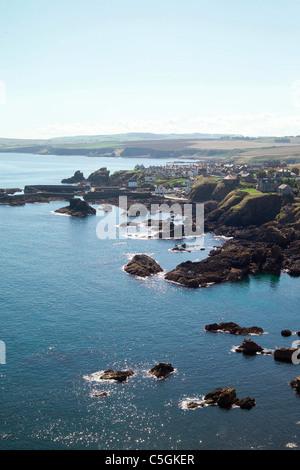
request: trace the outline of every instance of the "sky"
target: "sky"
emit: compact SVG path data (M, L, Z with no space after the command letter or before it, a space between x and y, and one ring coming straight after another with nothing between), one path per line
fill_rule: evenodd
M51 138L61 136L107 134L130 132L181 133L232 133L252 136L267 135L300 135L300 1L295 0L52 0L0 0L0 137L13 138Z

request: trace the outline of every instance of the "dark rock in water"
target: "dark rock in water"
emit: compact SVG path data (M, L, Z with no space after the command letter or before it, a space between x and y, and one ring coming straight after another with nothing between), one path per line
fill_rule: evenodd
M85 217L89 215L94 215L96 214L96 210L90 206L87 202L80 199L71 199L69 205L70 206L64 207L55 211L57 213L69 215L73 217Z
M144 254L136 254L129 263L125 265L124 270L129 274L141 277L147 277L151 275L156 274L163 271L163 270L154 259Z
M245 338L243 342L236 350L236 352L241 352L246 355L257 355L255 354L263 351L263 348L259 345L250 339L246 338Z
M293 333L289 330L282 330L281 333L282 336L287 337L291 336L292 334Z
M253 398L247 397L242 399L241 399L235 402L235 405L241 407L239 408L249 410L256 406L255 399Z
M296 348L279 348L275 350L274 355L274 359L277 361L283 362L292 363L292 357L295 352L298 351L300 355L300 349Z
M97 393L93 395L93 397L98 398L103 398L108 396L108 393L106 392L99 392L101 393Z
M235 388L232 388L226 387L224 388L218 388L213 391L208 393L204 398L204 403L207 404L217 404L219 407L224 408L230 408L235 402L237 400Z
M60 182L63 184L76 184L84 180L85 179L83 173L79 170L77 171L76 171L72 177L64 179Z
M211 324L209 324L205 326L205 330L208 331L217 332L219 328L219 324L215 323Z
M195 402L190 402L187 404L187 408L190 409L194 409L199 407L203 407L203 404Z
M300 393L300 376L298 377L294 380L290 382L290 386L298 392L296 393Z
M127 380L130 377L134 375L134 373L132 370L126 371L118 371L108 370L104 372L104 373L100 378L100 379L105 380L115 380L119 382L123 382Z
M219 330L225 332L229 332L230 334L239 335L243 335L245 336L250 334L254 334L259 335L264 333L263 329L259 327L255 326L251 327L242 327L237 324L233 322L222 322L218 324L215 323L211 324L205 326L205 330L208 331L213 331L215 332Z
M179 245L175 245L172 249L171 251L176 252L190 252L190 250L187 250L186 247L186 245L184 244L182 245L180 247ZM183 245L184 245L185 245L184 247Z
M204 400L206 401L208 400L214 402L212 403L216 403L218 399L222 392L223 392L224 388L218 388L210 392L206 395L205 394Z
M226 388L218 388L210 392L204 397L204 401L200 404L196 402L191 402L186 406L190 409L196 408L200 406L211 405L218 405L220 408L229 409L234 405L238 406L243 409L247 409L249 410L255 406L255 399L248 397L242 399L238 399L236 393L236 388L224 387Z
M148 372L153 375L157 378L163 378L167 376L174 371L174 368L168 363L158 363Z
M297 334L300 338L300 331L298 331Z
M224 388L217 401L217 405L221 408L229 408L234 404L235 404L237 397L235 388Z

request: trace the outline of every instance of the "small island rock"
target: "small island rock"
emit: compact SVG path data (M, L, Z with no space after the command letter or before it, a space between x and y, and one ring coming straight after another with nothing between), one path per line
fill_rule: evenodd
M256 355L257 353L261 353L263 350L263 348L252 340L247 338L245 338L242 344L237 348L236 347L236 352L241 352L246 355Z
M55 211L57 213L62 214L69 215L73 217L85 217L89 215L96 215L96 210L89 205L86 201L77 198L75 199L71 199L69 202L69 206L61 208Z
M140 277L147 277L151 275L156 274L163 271L163 270L154 259L144 254L136 254L129 263L125 265L124 270L129 274L134 275Z
M134 373L132 370L124 371L120 371L106 370L100 378L102 380L115 380L119 382L123 382L127 380L130 377L134 375Z
M174 369L171 364L167 363L158 363L148 372L153 375L158 379L166 377L171 373L175 370Z

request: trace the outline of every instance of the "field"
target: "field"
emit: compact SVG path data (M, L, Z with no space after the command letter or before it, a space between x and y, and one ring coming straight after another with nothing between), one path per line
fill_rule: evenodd
M191 138L182 138L178 136L150 138L138 140L136 134L134 140L127 139L123 136L108 136L98 137L86 136L62 139L38 140L0 139L0 151L27 153L64 155L65 151L69 156L73 150L87 156L95 156L98 150L99 156L104 153L115 153L118 157L124 152L124 156L164 158L184 158L224 160L231 162L261 162L273 160L279 160L294 164L300 163L300 137L278 138L274 137L262 138L228 138L223 137L215 138L195 138L191 134Z

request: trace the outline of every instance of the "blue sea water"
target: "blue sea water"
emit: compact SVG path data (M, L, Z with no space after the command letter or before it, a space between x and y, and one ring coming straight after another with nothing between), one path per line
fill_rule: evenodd
M298 337L284 338L279 334L283 328L299 331L299 280L283 274L279 277L264 275L252 277L242 282L191 290L166 282L161 275L144 280L133 278L121 269L134 253L147 253L156 259L164 269L169 270L184 260L204 258L212 246L222 243L211 234L206 234L204 241L206 251L187 253L173 253L168 251L174 244L170 240L98 240L96 233L99 216L79 220L53 214L54 210L63 206L62 201L48 204L28 204L23 207L0 206L0 339L6 343L6 364L0 365L1 420L0 429L0 449L281 449L300 446L300 399L288 385L299 374L299 366L275 362L272 356L247 357L232 352L232 347L240 344L244 338L221 333L214 334L203 331L206 323L232 321L244 326L259 325L268 333L253 339L268 349L290 345ZM92 171L111 164L103 159L92 164L88 158L59 157L62 163L47 158L48 176L43 173L45 169L39 159L45 157L1 155L0 160L0 187L13 186L35 181L42 175L44 183L58 182L78 169ZM236 387L239 398L250 396L256 399L257 406L250 411L235 409L224 411L215 406L188 411L183 405L187 399L198 399L220 385ZM109 368L116 369L131 368L136 374L126 383L100 383L95 373ZM167 380L157 381L146 373L158 361L171 362L176 370ZM110 393L106 398L96 398L92 395L102 391ZM122 163L131 169L136 163L131 159Z

